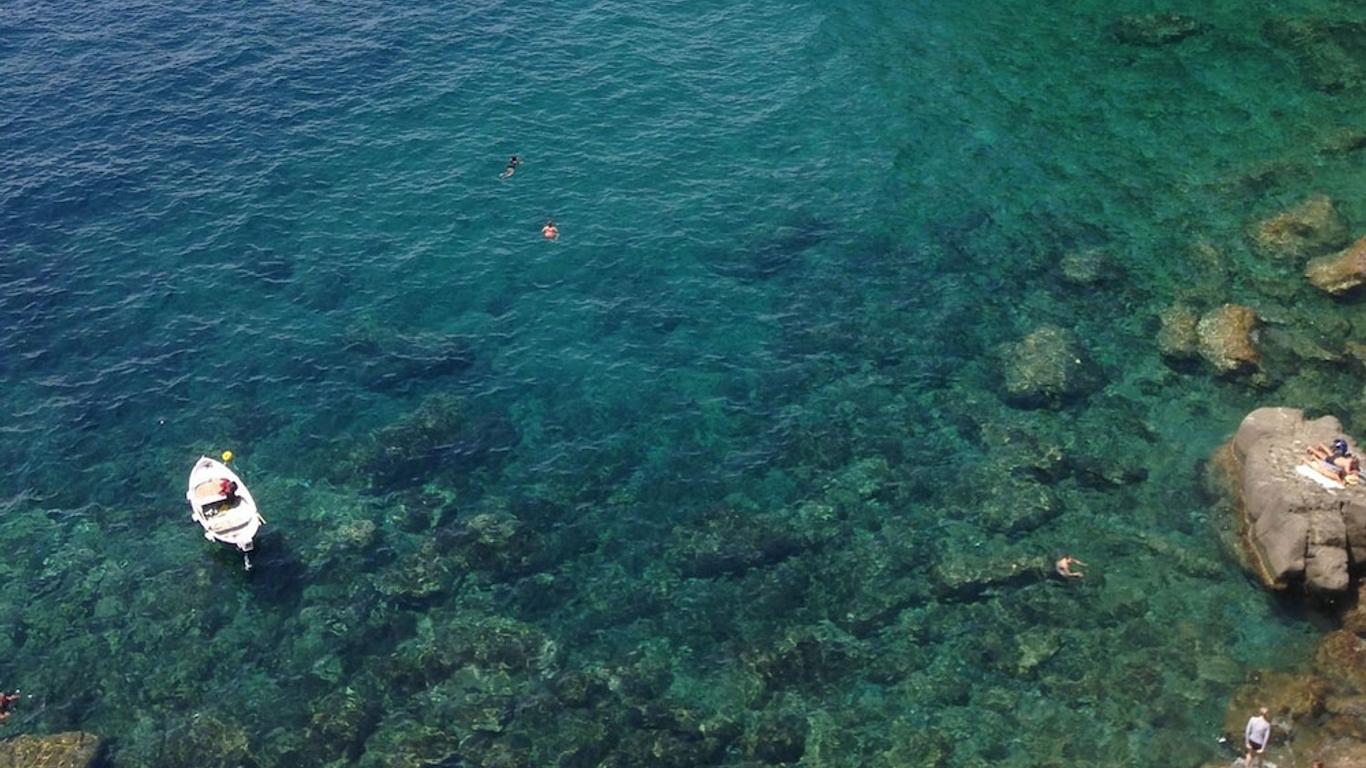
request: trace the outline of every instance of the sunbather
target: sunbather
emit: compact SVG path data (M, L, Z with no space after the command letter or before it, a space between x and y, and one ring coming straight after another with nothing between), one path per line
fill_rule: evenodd
M1342 483L1355 485L1361 482L1359 460L1352 455L1344 439L1339 438L1332 441L1331 448L1320 443L1305 450L1311 458L1309 465L1321 474Z

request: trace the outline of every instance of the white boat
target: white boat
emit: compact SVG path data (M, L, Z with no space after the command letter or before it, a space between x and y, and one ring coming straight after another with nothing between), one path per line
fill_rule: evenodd
M194 465L189 477L187 497L192 510L191 519L203 526L205 539L231 545L243 553L246 567L250 571L251 565L249 554L254 546L254 539L264 520L259 513L253 496L238 476L223 463L202 455Z

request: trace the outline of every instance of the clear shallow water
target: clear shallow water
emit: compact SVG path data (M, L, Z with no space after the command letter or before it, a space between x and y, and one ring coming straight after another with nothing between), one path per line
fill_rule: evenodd
M1353 7L1305 3L1260 16L1233 5L1188 9L1207 29L1170 47L1127 46L1105 33L1120 11L1095 2L1046 12L1025 4L573 4L552 8L493 3L406 9L379 4L169 7L22 4L0 19L0 131L7 149L0 191L0 355L4 423L0 679L33 692L12 731L82 727L109 735L115 765L423 764L457 756L468 765L718 764L801 759L802 765L1189 764L1209 756L1225 702L1248 668L1293 665L1316 630L1251 587L1222 552L1198 465L1252 406L1273 401L1335 411L1354 427L1359 389L1348 366L1274 357L1259 384L1170 371L1156 355L1156 312L1174 301L1251 303L1287 334L1332 316L1337 337L1359 338L1353 314L1302 289L1297 266L1263 261L1246 247L1246 222L1320 191L1361 222L1360 153L1320 151L1362 115L1359 88L1315 89L1303 57L1268 40L1262 25L1280 17L1361 22ZM1002 402L1000 346L1048 322L1076 329L1104 376L1105 388L1063 409L1024 410ZM198 537L179 500L193 458L230 448L270 522L254 574ZM956 569L1045 562L1068 550L1093 564L1076 589L1027 577L979 590L954 588ZM1114 280L1085 288L1060 279L1060 256L1090 246L1117 256ZM1047 510L1034 524L1002 524L1028 504ZM1218 270L1190 254L1203 241L1223 253ZM513 151L527 162L509 182L495 177ZM547 215L562 226L558 244L537 236ZM1126 481L1105 469L1113 464L1143 470Z

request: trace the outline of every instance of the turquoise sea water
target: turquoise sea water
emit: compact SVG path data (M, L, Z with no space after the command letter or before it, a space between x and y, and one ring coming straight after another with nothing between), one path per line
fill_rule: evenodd
M1331 413L1362 429L1360 372L1340 351L1366 334L1358 303L1328 301L1302 284L1302 264L1264 259L1248 245L1248 223L1321 192L1362 223L1363 10L1338 2L1167 4L1198 23L1186 39L1150 46L1114 34L1129 4L978 2L382 3L19 3L0 14L0 400L7 415L0 438L0 682L32 694L5 727L12 733L81 728L107 735L114 766L1182 765L1213 758L1225 702L1251 669L1294 667L1319 630L1247 581L1219 542L1225 526L1203 481L1203 463L1252 406L1283 403ZM1244 302L1263 316L1264 374L1230 378L1162 362L1155 342L1159 311L1179 301L1201 308ZM254 572L203 540L184 509L183 485L194 458L231 449L268 522ZM1087 395L1043 408L1006 400L1003 347L1048 324L1075 331L1098 381ZM1091 564L1081 583L1046 581L1037 571L1067 550ZM1108 253L1096 280L1065 279L1065 256ZM496 179L510 153L525 159L513 179ZM547 216L562 229L555 244L538 236Z

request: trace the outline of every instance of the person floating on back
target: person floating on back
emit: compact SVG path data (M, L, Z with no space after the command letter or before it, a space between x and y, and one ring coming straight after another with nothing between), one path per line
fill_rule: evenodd
M499 176L500 179L506 179L512 176L521 162L519 158L516 154L512 154L504 170Z
M1086 567L1085 563L1069 555L1064 554L1060 559L1056 561L1055 568L1056 572L1061 576L1065 578L1075 578L1079 579L1084 577L1083 573L1072 570L1072 565Z
M559 234L558 229L552 220L548 220L541 230L544 238L549 241L553 241L558 240Z

